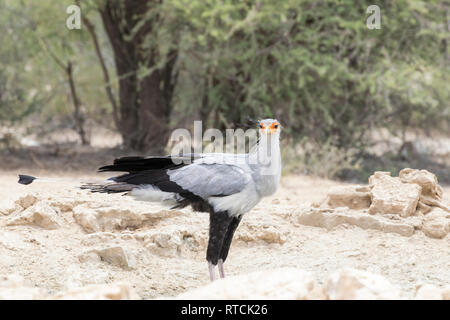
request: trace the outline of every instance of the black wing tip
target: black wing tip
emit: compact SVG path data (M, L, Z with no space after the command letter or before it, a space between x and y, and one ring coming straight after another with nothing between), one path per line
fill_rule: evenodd
M25 185L31 184L31 183L37 178L32 176L19 174L19 179L18 183Z

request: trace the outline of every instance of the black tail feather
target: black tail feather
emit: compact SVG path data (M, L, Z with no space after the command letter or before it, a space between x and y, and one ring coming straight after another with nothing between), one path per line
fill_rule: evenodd
M136 185L124 184L125 183L109 184L95 184L87 183L89 184L82 185L80 188L84 190L89 190L94 193L119 193L131 191L132 189L136 187Z
M18 183L25 185L31 184L31 183L37 178L32 176L19 174L19 179Z
M140 157L136 156L124 157L115 159L112 165L103 166L98 169L99 172L114 171L123 172L127 172L132 173L147 170L163 169L167 169L176 167L191 163L195 159L199 157L195 155L188 155L186 156L173 157L171 156L160 156Z

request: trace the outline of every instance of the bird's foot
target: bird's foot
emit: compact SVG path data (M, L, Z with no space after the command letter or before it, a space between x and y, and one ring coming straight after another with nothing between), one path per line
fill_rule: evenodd
M224 271L223 260L221 259L218 260L218 265L219 273L221 278L225 278L225 273Z

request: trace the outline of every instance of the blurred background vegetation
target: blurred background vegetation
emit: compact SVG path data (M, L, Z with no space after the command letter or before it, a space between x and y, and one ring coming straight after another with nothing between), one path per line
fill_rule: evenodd
M282 122L285 170L334 178L363 180L375 170L395 171L406 166L433 170L442 182L450 182L450 2L410 0L376 1L381 10L381 29L369 30L366 25L367 9L374 1L328 0L84 0L39 1L0 0L0 147L5 166L47 166L48 159L70 155L66 163L80 155L77 161L86 163L93 154L115 154L164 152L172 129L182 127L191 128L193 120L203 120L204 126L222 129L242 127L249 118L275 117ZM74 4L81 6L81 30L70 30L66 27L67 7Z

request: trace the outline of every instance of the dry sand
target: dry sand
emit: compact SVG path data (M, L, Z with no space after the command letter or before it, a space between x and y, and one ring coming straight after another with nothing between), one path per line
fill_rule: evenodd
M0 275L17 274L24 277L26 284L43 288L51 295L66 289L91 284L113 283L119 281L128 282L143 299L150 299L162 296L175 296L186 291L209 283L205 253L208 224L208 215L185 209L175 213L162 215L151 223L143 224L135 228L116 229L105 232L88 233L73 218L74 207L79 204L93 207L128 208L159 212L162 208L154 205L135 201L119 195L90 194L77 188L80 181L102 176L96 175L58 173L53 176L68 180L49 183L34 183L28 186L18 185L15 172L2 172L0 182L1 203L5 206L24 195L31 194L54 203L60 203L62 220L61 226L51 230L32 225L22 224L14 226L8 225L13 215L0 215ZM313 273L318 284L323 284L331 273L341 268L348 267L369 271L386 277L391 283L400 287L406 297L413 298L418 284L427 283L440 287L450 284L450 236L440 239L432 239L417 231L410 237L373 230L364 230L354 226L341 225L330 231L320 228L294 224L289 218L290 212L299 207L307 207L313 202L321 200L326 194L329 188L343 183L301 176L288 176L282 178L281 187L275 195L266 199L244 217L238 231L225 266L227 275L235 275L283 267L296 267ZM96 252L112 247L121 247L129 258L128 267L97 258ZM450 202L450 189L445 187L444 201ZM181 242L172 241L174 233L180 235ZM29 172L38 175L47 172Z

